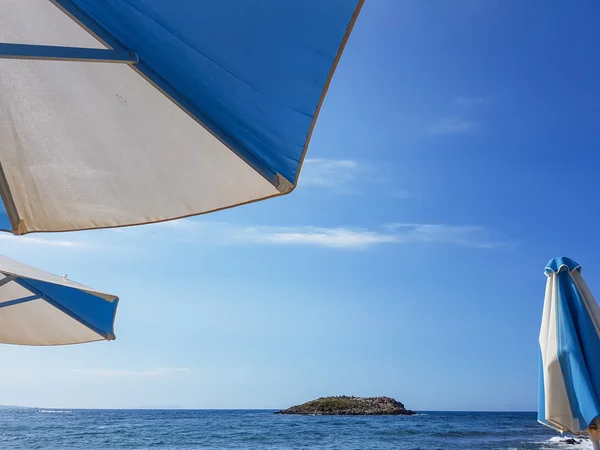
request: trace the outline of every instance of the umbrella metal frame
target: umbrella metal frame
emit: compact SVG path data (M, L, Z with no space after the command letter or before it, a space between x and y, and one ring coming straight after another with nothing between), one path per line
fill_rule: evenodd
M139 58L136 53L123 49L109 50L111 49L101 49L70 47L20 44L0 43L0 58L7 59L51 60L58 61L104 62L107 63L120 63L135 64L139 62Z
M0 43L0 58L19 59L48 60L90 62L117 63L135 64L139 63L139 57L115 38L84 13L74 4L69 0L49 0L54 4L100 42L108 47L108 49L102 49L21 44Z

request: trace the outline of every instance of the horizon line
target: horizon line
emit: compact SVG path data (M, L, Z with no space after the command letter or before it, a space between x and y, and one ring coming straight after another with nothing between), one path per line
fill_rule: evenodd
M0 409L26 409L49 410L87 410L110 411L135 411L146 410L165 411L170 410L193 411L278 411L286 408L208 408L169 406L162 406L119 407L115 408L105 407L58 407L36 406L8 405L0 405ZM414 409L413 411L419 413L537 413L537 410L492 410L488 409L484 410L451 409L431 410L424 410Z

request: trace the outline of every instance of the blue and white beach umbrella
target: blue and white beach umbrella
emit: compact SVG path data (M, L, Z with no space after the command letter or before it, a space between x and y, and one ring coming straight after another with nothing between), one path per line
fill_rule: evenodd
M72 344L115 339L113 326L118 302L117 296L95 290L69 280L65 277L60 277L26 265L0 255L0 343L42 346Z
M289 193L295 188L320 107L363 0L1 0L0 5L0 147L0 228L17 234L115 227L155 222L211 212Z
M540 422L561 432L569 432L577 434L585 432L589 433L593 441L598 441L600 437L598 430L600 423L600 308L581 275L581 267L570 258L555 258L550 261L545 270L547 280L542 322L539 340L541 351L538 416ZM600 448L596 442L594 448Z

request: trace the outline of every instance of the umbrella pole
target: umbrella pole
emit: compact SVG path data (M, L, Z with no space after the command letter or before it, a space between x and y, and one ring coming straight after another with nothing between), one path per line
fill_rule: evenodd
M598 427L599 424L597 419L596 418L588 429L587 432L590 437L592 441L592 446L593 450L600 450L600 431Z

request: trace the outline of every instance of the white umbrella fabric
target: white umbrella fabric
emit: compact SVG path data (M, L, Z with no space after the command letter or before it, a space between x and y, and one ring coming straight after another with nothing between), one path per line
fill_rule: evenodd
M51 274L0 255L0 343L11 344L43 346L72 344L115 339L114 322L118 301L117 296L90 288L62 277Z
M0 192L4 207L0 209L0 228L18 234L116 227L156 222L215 211L289 193L295 188L316 119L336 66L362 4L360 0L5 0L0 3Z

